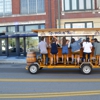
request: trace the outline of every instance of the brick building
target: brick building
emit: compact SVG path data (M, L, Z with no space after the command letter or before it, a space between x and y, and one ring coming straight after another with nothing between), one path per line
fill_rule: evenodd
M33 48L37 46L38 42L38 37L34 37L37 35L31 35L33 34L27 35L25 35L30 33L32 29L36 29L55 28L85 28L100 27L100 4L99 0L0 0L0 33L6 33L6 35L4 36L0 36L0 56L25 56L28 48Z

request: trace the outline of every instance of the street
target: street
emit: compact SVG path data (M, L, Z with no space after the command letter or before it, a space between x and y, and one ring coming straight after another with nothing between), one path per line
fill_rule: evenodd
M34 74L35 75L29 73L25 68L26 65L24 64L0 64L0 100L12 100L10 99L17 100L99 100L100 98L100 69L94 69L92 73L89 75L85 75L81 73L80 73L79 69L43 69L38 72L40 73Z

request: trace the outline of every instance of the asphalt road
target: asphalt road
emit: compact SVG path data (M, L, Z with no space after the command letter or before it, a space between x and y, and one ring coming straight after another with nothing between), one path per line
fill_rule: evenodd
M84 75L80 73L79 69L43 69L38 73L34 75L29 73L25 68L26 65L24 64L0 64L0 100L22 100L100 100L100 69L94 69L91 75Z

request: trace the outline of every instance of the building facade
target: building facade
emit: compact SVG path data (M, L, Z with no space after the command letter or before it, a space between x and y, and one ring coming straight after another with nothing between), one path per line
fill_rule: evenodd
M100 27L100 4L99 0L0 0L0 34L1 32L0 39L0 56L26 56L26 53L29 48L33 48L38 49L35 47L37 47L39 40L36 34L32 33L32 29L36 29L55 28L89 28L96 27L94 28ZM2 33L5 33L5 35L2 35Z
M62 0L61 3L62 3L61 8L61 18L60 22L61 28L89 28L93 27L97 28L100 27L100 19L99 21L100 17L100 4L99 0Z

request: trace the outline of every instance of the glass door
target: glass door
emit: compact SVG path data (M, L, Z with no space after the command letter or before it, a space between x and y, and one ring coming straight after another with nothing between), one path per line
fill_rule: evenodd
M8 41L9 46L8 44L9 53L9 56L16 56L16 39L14 38L9 38Z
M2 56L6 56L6 39L1 39L1 54Z
M24 38L22 37L23 38L19 38L19 39L20 51L19 49L20 53L20 56L24 56Z

